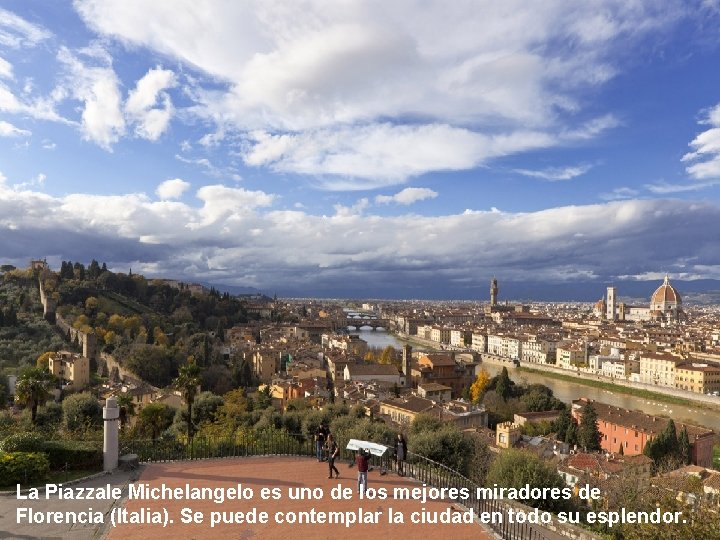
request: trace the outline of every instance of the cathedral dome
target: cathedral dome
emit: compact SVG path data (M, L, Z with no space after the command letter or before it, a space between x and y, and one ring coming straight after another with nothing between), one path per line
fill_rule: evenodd
M675 288L670 284L668 276L666 275L663 283L653 294L651 298L651 309L656 309L662 311L668 308L673 308L679 306L682 302L679 294Z

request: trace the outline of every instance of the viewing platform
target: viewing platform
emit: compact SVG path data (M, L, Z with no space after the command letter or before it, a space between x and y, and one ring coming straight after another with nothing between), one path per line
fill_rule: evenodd
M165 508L173 522L164 527L160 525L121 524L107 529L109 540L205 538L255 538L284 540L291 537L300 540L334 538L350 539L420 537L427 539L493 539L479 524L443 524L411 523L413 515L420 521L451 508L446 515L463 513L461 509L446 501L395 500L391 497L395 487L415 488L422 485L413 480L393 474L381 475L377 468L369 473L368 485L370 489L385 488L391 496L384 500L360 500L357 492L357 470L344 462L336 462L340 475L339 479L329 479L327 463L304 457L271 456L146 464L135 484L147 484L151 487L185 488L186 484L194 488L237 488L238 484L253 491L253 498L248 500L227 500L220 504L210 500L125 500L123 506L128 512L157 512ZM333 511L357 518L359 508L367 518L369 512L377 522L347 524L343 523L280 523L276 521L297 520L301 513L314 510L316 518ZM254 508L269 515L269 523L220 523L210 528L211 512L220 512L226 520L237 512L247 513ZM290 500L288 489L308 488L318 495L322 489L322 499ZM184 507L203 514L203 523L181 523L181 512ZM262 499L262 488L280 488L280 500ZM336 500L331 497L331 489L342 487L352 498ZM391 510L393 515L403 514L403 524L388 523Z

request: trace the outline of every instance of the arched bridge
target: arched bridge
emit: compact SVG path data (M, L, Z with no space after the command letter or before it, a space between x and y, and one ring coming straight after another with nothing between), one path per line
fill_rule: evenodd
M378 328L389 329L389 320L387 319L372 318L366 317L347 317L345 320L344 325L348 327L353 327L359 330L362 327L371 327L374 331Z

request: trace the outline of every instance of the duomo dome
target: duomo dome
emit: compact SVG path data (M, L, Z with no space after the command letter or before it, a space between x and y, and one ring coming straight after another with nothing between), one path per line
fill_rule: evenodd
M653 294L651 298L651 303L650 310L665 312L669 310L674 310L680 307L682 303L680 295L674 287L670 284L668 276L666 275L663 283Z

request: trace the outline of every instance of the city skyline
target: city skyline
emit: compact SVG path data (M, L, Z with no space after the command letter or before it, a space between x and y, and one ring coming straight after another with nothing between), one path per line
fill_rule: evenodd
M268 294L402 298L487 298L490 277L501 278L501 298L529 298L523 291L543 284L560 299L598 299L612 281L640 296L669 274L675 283L694 282L701 291L720 278L717 230L720 226L720 7L717 2L627 2L470 3L278 2L133 2L82 0L55 3L10 1L0 8L0 238L3 260L23 267L30 258L46 257L55 269L61 260L106 261L112 270L257 289Z

